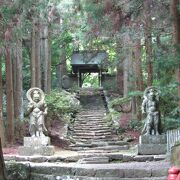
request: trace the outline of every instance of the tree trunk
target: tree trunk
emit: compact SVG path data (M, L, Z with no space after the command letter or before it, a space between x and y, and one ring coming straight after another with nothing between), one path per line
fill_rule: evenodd
M45 93L50 93L51 89L51 62L52 64L51 60L52 62L51 55L51 33L49 29L48 30L48 57L49 57L48 61L47 76L47 92Z
M147 84L148 86L152 86L153 80L153 65L152 61L153 63L152 54L152 34L151 36L152 31L152 27L151 10L151 0L144 0L144 12L145 22L144 26L145 42L146 56L147 72L148 75L147 80Z
M128 93L128 88L129 84L128 80L128 76L129 66L128 68L129 64L128 65L129 61L128 63L129 59L126 57L123 62L123 96L126 97L127 97Z
M16 45L14 49L14 54L13 65L14 73L13 71L14 77L13 76L14 87L14 113L15 119L23 119L24 115L23 108L23 82L22 61L22 41L20 38L18 41L17 39Z
M5 144L4 130L3 115L3 92L2 77L2 64L1 53L0 56L0 136L3 148Z
M35 80L36 82L36 87L42 88L41 87L41 66L40 51L40 26L39 28L40 24L39 23L36 27L35 38L35 61L36 65L35 68L36 74L36 78L35 76L36 80Z
M127 97L129 90L130 86L129 75L131 70L132 58L131 41L130 37L128 33L127 32L124 36L123 42L124 46L124 51L125 51L123 62L123 90L124 88L123 96L126 97Z
M35 24L33 21L33 25L31 39L31 87L36 87L36 61L35 57L37 56L35 56L36 48L35 50L36 46L36 41L35 37L36 39L35 32Z
M41 50L40 45L40 30L39 23L34 20L33 21L33 25L31 41L32 45L31 54L31 87L37 87L41 88L41 67L40 50Z
M180 54L180 50L179 48L180 42L180 14L178 10L178 8L180 5L180 4L179 0L171 0L171 14L173 18L173 39L175 48L174 53L175 51L175 55L177 58ZM177 84L178 97L179 99L178 104L180 108L180 65L178 62L178 66L177 64L175 75L178 86Z
M1 137L0 140L0 180L6 180L5 167L3 155L1 143Z
M117 68L117 89L119 93L123 95L123 66L122 62L120 62Z
M11 48L7 46L6 49L6 80L6 88L7 104L7 139L10 144L13 144L14 140L14 105L13 88L13 81L12 74L13 76L12 69L12 65L11 52Z
M49 93L50 89L49 91L48 83L49 69L48 65L49 67L49 49L48 34L49 34L48 31L49 33L48 29L48 25L45 24L43 27L41 35L41 62L44 62L42 63L43 67L43 85L44 89L43 87L45 93Z
M136 86L136 90L143 91L144 89L143 77L142 70L141 54L141 47L140 40L139 40L135 43L134 50L134 64L135 78Z
M141 43L139 38L134 45L134 61L133 65L135 81L135 90L139 91L143 91L144 89L143 77L142 70L141 53ZM141 120L142 119L141 108L140 109L141 105L141 97L136 97L136 104L137 110L136 108L137 119Z

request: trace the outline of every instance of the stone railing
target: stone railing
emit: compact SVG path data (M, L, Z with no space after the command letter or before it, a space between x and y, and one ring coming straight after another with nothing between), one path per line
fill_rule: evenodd
M172 130L168 130L167 133L167 152L171 152L172 147L176 144L177 141L180 141L180 128Z

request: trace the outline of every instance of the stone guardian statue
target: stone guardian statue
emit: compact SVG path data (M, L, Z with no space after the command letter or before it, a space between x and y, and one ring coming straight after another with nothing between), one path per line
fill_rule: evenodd
M160 126L160 119L159 102L159 90L155 87L151 86L151 87L146 88L144 92L144 98L142 104L142 113L146 114L146 118L144 127L142 133L142 134L149 135L153 135L151 134L158 135L161 133L159 132Z
M42 90L36 87L29 89L26 94L27 98L29 101L27 109L27 113L30 117L30 123L29 121L30 127L29 125L29 130L31 137L41 137L45 136L43 132L47 130L45 126L44 121L45 115L47 115L47 111L48 109L46 104L44 100L45 96Z

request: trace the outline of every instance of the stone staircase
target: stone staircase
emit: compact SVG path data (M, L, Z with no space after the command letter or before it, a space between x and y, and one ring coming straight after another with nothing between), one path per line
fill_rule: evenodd
M83 108L82 110L77 116L73 126L71 134L71 138L76 143L72 145L70 145L70 149L72 150L79 151L85 151L90 153L111 152L116 152L120 150L126 150L129 148L128 143L123 141L119 141L117 135L112 133L112 129L110 124L107 123L105 119L106 111L107 111L103 99L103 92L101 89L95 96L90 90L90 94L81 95L85 92L81 93L80 94L80 101Z
M27 179L32 180L120 180L118 179L127 180L167 180L167 172L170 164L165 161L153 162L140 162L128 163L106 164L89 164L67 163L52 163L48 162L40 163L31 162L25 161L27 162L20 162L16 163L12 162L6 162L6 166L8 174L8 179L14 179L23 180Z

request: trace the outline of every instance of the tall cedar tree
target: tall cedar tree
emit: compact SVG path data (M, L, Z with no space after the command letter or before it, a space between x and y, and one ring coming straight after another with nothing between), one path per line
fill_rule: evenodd
M175 52L176 57L180 57L180 13L178 9L179 6L180 8L180 4L179 0L171 0L171 14L173 18L173 38L175 49L174 54ZM176 68L176 80L178 84L177 86L179 102L179 108L180 106L180 62L178 58L178 64Z
M12 35L11 34L12 28L10 27L6 29L5 35L5 39L6 43L5 52L6 70L6 88L7 106L7 139L10 144L13 144L14 140L14 105L13 88L13 75L12 64L11 51L12 51L11 47L11 43Z

